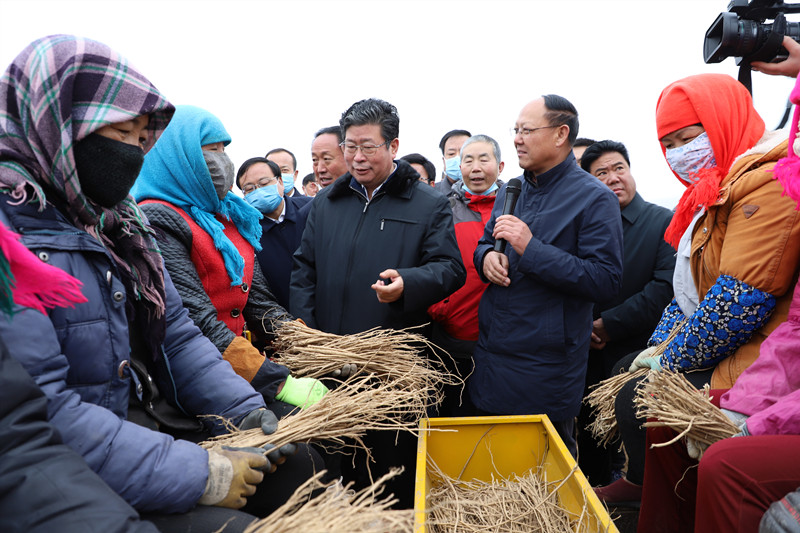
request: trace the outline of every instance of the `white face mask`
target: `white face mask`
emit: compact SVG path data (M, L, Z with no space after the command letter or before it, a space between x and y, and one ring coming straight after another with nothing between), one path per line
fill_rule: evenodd
M679 147L666 149L665 154L668 163L671 168L678 176L683 181L688 185L697 181L697 174L700 170L715 167L716 163L710 140L706 132L704 132L688 143Z

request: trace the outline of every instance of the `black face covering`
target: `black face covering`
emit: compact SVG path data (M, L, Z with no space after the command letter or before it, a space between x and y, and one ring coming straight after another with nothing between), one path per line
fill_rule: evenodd
M92 200L103 207L110 208L115 206L126 198L140 172L144 159L144 151L139 147L104 137L96 133L93 133L74 145L73 149L79 181L84 194Z

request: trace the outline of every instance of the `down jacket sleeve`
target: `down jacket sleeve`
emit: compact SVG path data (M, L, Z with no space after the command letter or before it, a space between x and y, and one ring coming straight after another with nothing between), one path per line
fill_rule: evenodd
M59 431L65 443L80 454L91 468L113 489L139 511L175 513L190 510L203 493L208 474L206 451L195 444L155 432L122 419L104 406L82 401L79 387L67 388L70 366L67 356L61 352L59 336L48 316L30 309L19 308L11 320L0 320L0 334L13 357L21 362L47 396L49 419ZM174 402L191 414L215 414L235 420L264 404L262 398L222 360L219 353L191 322L169 277L165 272L167 333L164 346L175 390ZM87 357L95 357L99 365L107 362L102 346L87 346Z
M233 340L236 334L228 328L224 322L218 320L216 309L204 289L200 278L191 257L192 236L190 227L180 215L172 209L160 204L143 204L140 209L146 214L151 225L159 229L158 242L166 267L181 298L183 305L188 311L191 319L214 344L220 353L224 352Z

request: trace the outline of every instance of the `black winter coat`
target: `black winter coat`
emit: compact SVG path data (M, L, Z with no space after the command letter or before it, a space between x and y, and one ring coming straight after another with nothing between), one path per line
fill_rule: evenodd
M451 209L446 197L418 181L418 173L405 161L396 160L397 168L369 202L361 187L349 172L318 193L312 203L300 247L295 254L290 291L290 312L311 326L334 334L351 334L379 326L396 329L423 324L429 321L426 309L464 285L466 274L455 236ZM380 273L389 268L396 269L404 281L404 294L398 301L388 304L379 302L371 285L377 281Z

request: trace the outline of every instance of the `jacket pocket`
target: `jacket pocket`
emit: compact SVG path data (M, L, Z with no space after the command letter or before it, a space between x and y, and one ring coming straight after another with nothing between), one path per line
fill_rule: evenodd
M397 226L400 225L417 225L418 221L417 220L394 217L385 216L380 218L380 230L383 231L385 230L402 228L405 226Z

